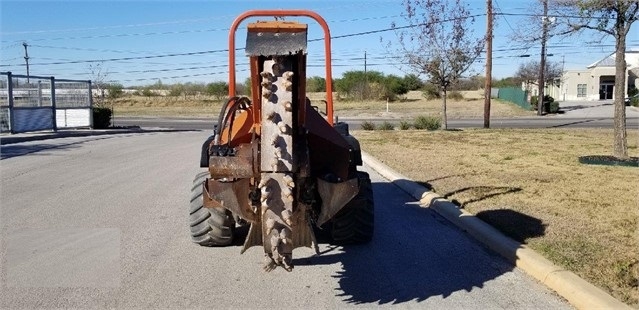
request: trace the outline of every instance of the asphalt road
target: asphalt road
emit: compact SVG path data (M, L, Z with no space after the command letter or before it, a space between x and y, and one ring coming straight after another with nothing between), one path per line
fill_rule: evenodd
M572 128L612 128L613 124L613 119L609 117L549 117L525 118L497 119L491 119L491 128L559 128L563 127ZM146 118L134 117L119 117L115 119L115 126L139 126L145 128L162 128L186 130L212 130L216 121L211 118L207 119L197 118L162 118L150 117ZM395 124L396 127L402 119L389 119L377 118L373 119L361 118L341 118L340 120L348 123L352 129L357 129L361 128L361 124L366 121L380 124L386 121ZM479 128L483 127L483 119L449 119L449 128ZM630 116L627 120L627 128L631 129L635 129L639 128L639 118Z
M262 271L262 250L255 246L241 256L239 245L222 248L204 248L190 242L187 225L189 189L197 168L200 144L208 133L176 131L64 138L2 145L0 165L1 184L0 197L0 251L1 273L0 308L145 308L369 308L381 305L403 308L466 308L489 309L570 308L567 304L549 290L483 247L432 211L418 207L409 196L370 170L376 203L376 231L372 243L363 246L337 247L321 241L319 257L307 248L294 250L295 271L289 273L280 268L268 274Z

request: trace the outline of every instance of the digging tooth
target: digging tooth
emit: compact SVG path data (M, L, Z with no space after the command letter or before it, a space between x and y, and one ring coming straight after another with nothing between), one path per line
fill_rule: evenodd
M279 238L280 238L282 243L285 244L289 244L291 243L291 239L289 237L288 229L285 228L280 231Z
M290 211L288 210L283 210L281 216L282 218L287 225L292 226L293 222L292 221L292 215Z
M263 97L268 99L272 93L270 89L264 88L262 90L262 95Z
M273 247L276 251L276 249L280 244L281 240L279 236L280 235L276 233L272 235L270 240L272 248ZM272 252L277 252L275 251Z
M270 72L261 72L260 74L263 79L271 80L273 76Z
M289 81L284 81L282 84L282 85L286 90L287 91L291 91L292 89L292 87L293 83Z
M267 201L270 196L270 189L268 187L264 187L262 188L261 197L261 202L263 202Z
M268 178L261 178L260 182L258 184L258 188L260 188L260 189L264 187L265 187L266 183L268 182Z
M295 185L293 178L289 175L285 175L284 174L283 179L285 183L289 188L293 188Z
M281 133L285 134L286 132L287 134L288 129L287 125L284 122L280 121L277 125Z
M288 72L284 72L282 76L287 80L290 81L292 78L294 74L292 71L286 71Z
M270 234L273 229L275 225L275 220L271 218L270 218L266 220L266 234Z

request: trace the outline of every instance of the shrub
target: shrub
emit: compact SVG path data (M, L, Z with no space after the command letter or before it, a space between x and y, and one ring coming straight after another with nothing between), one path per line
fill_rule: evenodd
M370 130L375 130L375 126L376 127L374 123L368 121L364 121L363 123L362 121L361 127L363 130L367 130L372 131Z
M460 101L464 99L463 95L458 91L452 91L448 93L447 96L450 99Z
M549 103L549 113L558 113L559 111L559 103L555 101L553 101Z
M415 120L413 125L415 129L424 130L422 129L431 130L437 130L441 128L441 119L437 117L427 116L418 116Z
M428 83L424 85L422 92L422 96L426 99L428 100L437 99L441 98L441 95L437 87L433 84Z
M385 121L377 128L380 130L394 130L394 125L391 123Z
M559 109L558 103L557 102L555 108L556 108L555 112L551 112L554 110L553 109L554 98L548 95L544 95L543 108L543 112L548 113L557 113ZM530 105L531 103L531 108L534 112L538 110L538 96L531 96Z
M412 126L413 125L409 122L403 121L401 121L399 125L399 128L402 130L407 130L411 128Z
M102 107L93 107L93 128L96 129L105 129L110 127L111 123L112 110L110 108Z

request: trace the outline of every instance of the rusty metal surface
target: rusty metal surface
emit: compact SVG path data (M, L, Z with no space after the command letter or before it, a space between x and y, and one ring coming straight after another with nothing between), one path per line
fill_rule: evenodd
M211 177L218 179L221 178L249 178L253 176L252 160L246 157L228 156L211 156L209 160L209 170Z
M254 222L259 221L259 214L255 212L249 201L248 196L250 188L250 179L240 179L230 182L223 182L209 178L204 184L204 206L208 208L215 207L222 207L227 209L238 215L242 218L250 222Z
M245 51L250 56L289 55L299 53L306 53L307 41L307 32L282 32L278 33L268 32L248 32Z
M322 225L332 218L338 212L354 197L356 196L359 189L358 180L356 177L347 181L338 183L331 183L317 178L319 194L322 200L322 208L317 223L318 227Z
M350 146L343 136L338 133L333 127L326 122L320 114L309 106L307 106L306 119L305 125L308 132L307 136L311 169L315 172L324 171L328 170L337 175L340 179L345 180L349 178L350 154Z
M246 29L250 32L275 32L279 33L284 32L307 32L308 24L299 23L294 21L275 21L259 21L255 23L249 23Z
M236 156L210 156L209 161L209 170L211 177L216 179L227 178L247 178L256 177L258 175L256 164L256 157L258 145L252 142L239 145L236 149Z

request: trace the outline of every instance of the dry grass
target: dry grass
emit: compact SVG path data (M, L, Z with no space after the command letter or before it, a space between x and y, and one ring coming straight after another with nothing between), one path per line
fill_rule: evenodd
M209 118L217 116L224 100L217 100L209 96L190 96L186 98L182 97L154 96L150 97L128 95L106 103L106 106L113 107L115 114L121 116L150 116L173 117L198 117Z
M413 180L430 184L439 194L447 197L516 239L526 243L549 259L608 291L617 298L634 306L639 305L639 270L637 230L638 226L639 168L586 165L578 164L578 157L584 155L609 155L612 150L612 129L577 129L509 130L420 131L354 132L365 150ZM631 156L639 156L637 131L631 130L628 139Z
M336 114L341 117L358 118L369 118L378 117L404 119L408 118L412 119L420 115L439 116L442 108L442 99L431 100L427 100L422 97L421 92L415 91L408 94L401 100L388 103L388 112L386 112L387 104L385 101L346 101L340 100L336 101L335 106ZM447 99L447 117L450 119L483 118L484 99L477 99L477 96L465 96L469 99L457 100ZM513 104L499 100L493 99L491 103L491 118L507 118L514 117L533 116L534 112L524 110Z
M181 97L158 96L148 97L127 95L112 102L107 103L107 107L113 105L117 115L126 116L161 116L184 117L211 117L217 114L224 100L217 100L209 96L191 96L187 98ZM422 97L420 92L415 91L408 94L401 100L388 103L389 112L386 112L386 101L353 101L335 100L334 108L338 117L359 118L372 118L376 117L406 119L412 119L419 115L440 115L442 100L427 100ZM466 94L466 99L460 101L448 100L447 105L447 114L449 119L470 118L483 118L483 99L477 99L475 92ZM526 111L513 104L493 99L491 107L491 117L496 118L528 116L535 115L530 111ZM323 111L325 106L319 101L325 98L325 93L309 93L308 97L312 100L312 104L319 106ZM337 99L337 93L333 96Z

